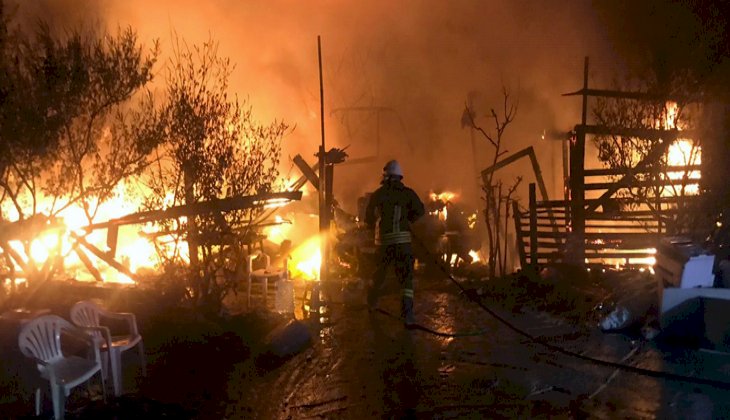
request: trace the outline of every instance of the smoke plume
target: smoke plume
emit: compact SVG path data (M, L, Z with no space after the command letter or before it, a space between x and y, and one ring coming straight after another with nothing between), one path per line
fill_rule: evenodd
M430 1L426 0L345 2L329 0L205 1L184 0L166 1L121 0L50 1L32 0L20 2L19 14L54 19L67 26L79 21L101 21L109 27L132 25L146 45L159 38L163 55L169 52L173 31L193 45L213 38L220 43L219 51L237 64L231 82L233 92L253 105L254 114L264 123L278 119L297 127L284 141L285 159L299 153L312 163L321 139L317 37L321 35L324 84L325 131L327 147L345 147L355 163L336 167L335 192L343 208L354 212L357 197L377 186L384 161L395 158L402 162L406 182L423 196L430 190L448 190L463 194L464 201L476 208L480 201L476 174L491 163L494 151L484 138L461 125L465 104L474 105L480 125L490 130L489 111L502 111L502 87L506 88L519 107L515 121L506 131L503 148L511 154L531 145L537 149L545 180L554 198L562 191L560 142L542 139L543 132L568 131L580 120L580 99L560 95L581 88L584 56L590 56L594 74L608 74L617 62L589 2L560 2L497 0ZM535 178L526 161L499 173L508 185L516 175L524 175L524 186ZM472 135L477 148L472 152Z

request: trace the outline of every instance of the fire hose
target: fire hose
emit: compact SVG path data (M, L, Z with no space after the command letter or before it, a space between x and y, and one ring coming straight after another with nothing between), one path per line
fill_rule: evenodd
M645 376L675 381L710 386L730 390L730 382L673 373L642 368L618 362L606 361L575 352L547 342L519 328L487 306L473 293L462 286L441 264L437 264L452 282L460 289L461 293L495 319L512 331L532 342L540 345L551 351L594 364ZM487 331L459 333L450 334L433 330L419 324L413 324L411 328L439 336L452 337L458 337L478 335L483 335ZM425 249L428 256L437 262L437 258L425 247L423 242L416 236L411 236ZM395 316L383 310L378 311L391 317Z

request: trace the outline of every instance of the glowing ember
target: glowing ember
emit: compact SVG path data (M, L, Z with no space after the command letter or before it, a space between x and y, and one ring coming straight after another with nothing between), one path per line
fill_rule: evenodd
M478 252L474 250L470 250L472 251L469 251L469 255L472 257L472 261L474 262L478 262L481 260L480 256Z
M438 193L432 192L428 195L432 203L440 203L443 205L428 213L431 215L437 216L440 221L445 221L448 217L448 205L456 196L456 194L451 192L444 192Z
M452 201L456 196L456 194L451 192L445 192L437 193L431 192L429 196L432 201L441 201L445 203Z

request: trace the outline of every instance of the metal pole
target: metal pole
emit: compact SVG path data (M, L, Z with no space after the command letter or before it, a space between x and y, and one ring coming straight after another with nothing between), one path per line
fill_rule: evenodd
M317 38L318 56L320 100L321 134L321 144L319 148L319 166L320 188L318 189L319 207L320 241L321 262L320 267L320 281L324 282L327 278L327 271L328 247L327 249L329 223L328 216L329 210L327 209L325 193L326 177L325 164L326 166L326 159L324 119L324 104L323 81L321 43L321 39L319 35Z

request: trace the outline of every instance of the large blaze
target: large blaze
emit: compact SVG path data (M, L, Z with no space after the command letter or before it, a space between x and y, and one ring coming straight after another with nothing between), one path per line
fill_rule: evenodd
M8 242L14 251L27 259L29 263L39 267L46 264L49 259L57 256L62 259L63 274L79 280L94 280L79 256L79 252L83 252L75 243L74 235L83 237L86 241L104 251L108 252L106 228L87 232L83 229L91 223L79 205L71 205L57 214L56 218L59 222L58 226L42 232L36 237L31 239L28 253L18 239ZM159 262L158 251L148 234L154 231L146 226L131 225L119 227L115 257L134 274L143 269L154 269ZM100 205L92 222L101 222L117 218L138 211L140 203L126 195L124 185L120 185L116 190L114 197ZM94 265L100 272L104 281L128 283L134 283L129 277L102 262ZM164 252L172 252L171 237L159 236L154 239L158 242L158 248ZM176 251L187 259L186 243L175 243ZM40 209L49 210L52 202L49 198L41 202ZM14 215L16 221L19 215L10 208L4 208L6 214Z
M701 147L692 139L679 137L669 145L665 156L667 165L676 167L701 165ZM699 181L701 174L699 170L691 170L687 171L668 171L662 176L671 180L680 180L685 179L685 183L680 187L666 187L660 192L663 197L677 196L682 195L687 196L699 194ZM676 129L682 131L686 128L680 116L680 108L676 102L669 101L664 104L664 110L661 116L653 124L654 128L670 130ZM656 248L650 248L640 251L652 254L652 256L643 258L609 259L604 260L605 264L612 265L616 270L621 269L626 265L645 267L652 272L656 262ZM593 243L599 243L600 239Z
M691 139L683 138L678 138L669 146L666 157L667 164L671 166L682 166L699 165L702 163L701 156L701 147ZM687 183L682 189L682 191L675 191L671 189L666 189L662 195L697 195L699 192L699 185L697 182L701 177L700 171L693 170L686 174L685 171L670 171L665 175L672 180L680 180L686 177ZM670 101L665 104L665 114L664 121L657 121L658 128L673 129L683 130L685 128L679 116L679 105L675 102Z

